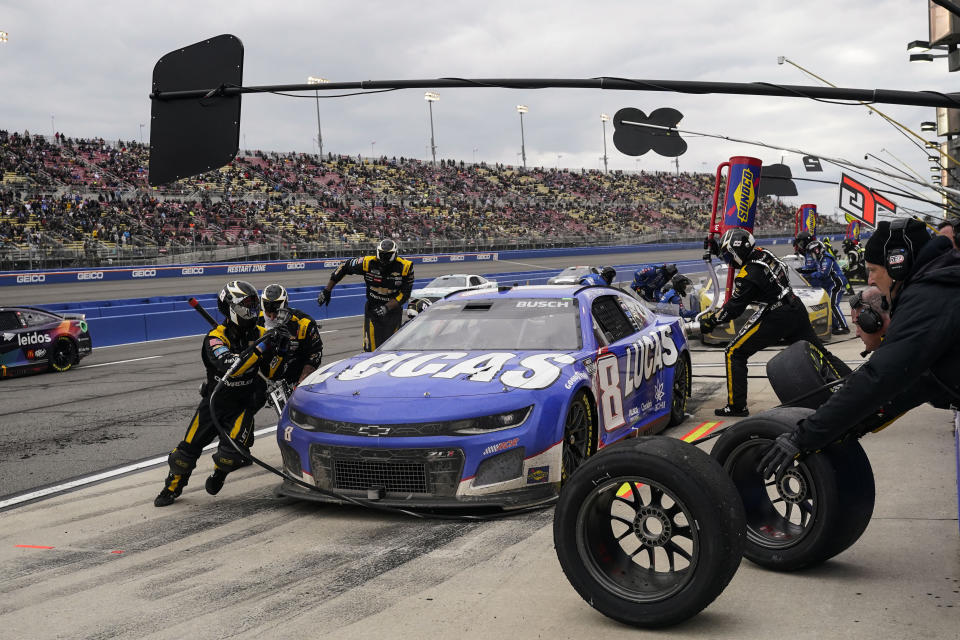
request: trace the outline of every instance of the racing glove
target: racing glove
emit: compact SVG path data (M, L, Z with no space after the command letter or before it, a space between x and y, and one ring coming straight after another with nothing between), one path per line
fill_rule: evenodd
M285 355L289 348L291 336L287 327L283 325L275 329L271 340L274 350L277 355Z
M711 333L715 329L718 324L713 313L703 315L700 317L700 329L701 333L705 335Z
M778 483L782 480L783 476L792 465L793 461L801 456L801 450L798 443L798 435L796 431L790 431L777 437L771 445L764 453L757 466L757 470L765 480L774 474Z
M328 290L324 288L319 291L317 298L317 302L319 306L328 305L332 296L332 291L328 291Z
M372 314L379 318L383 318L388 314L389 310L387 305L381 305L372 309Z

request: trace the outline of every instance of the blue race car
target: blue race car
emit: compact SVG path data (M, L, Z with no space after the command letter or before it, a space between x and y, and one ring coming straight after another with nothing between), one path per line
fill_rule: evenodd
M624 437L654 433L683 420L691 385L690 355L680 319L656 316L628 293L605 286L513 286L454 293L430 306L374 351L325 365L309 376L292 394L276 431L286 473L304 482L351 497L376 497L383 504L413 507L489 506L512 508L553 499L562 483L590 454ZM338 501L285 479L279 494L326 501Z
M68 370L92 352L92 344L87 324L82 314L61 314L30 307L0 307L0 378L52 370L62 372Z

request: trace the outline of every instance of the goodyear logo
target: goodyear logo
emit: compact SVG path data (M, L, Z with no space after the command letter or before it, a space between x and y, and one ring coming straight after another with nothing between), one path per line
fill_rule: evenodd
M747 223L750 210L754 203L756 196L754 173L750 168L745 168L742 173L740 182L734 193L737 210L737 219L742 223Z

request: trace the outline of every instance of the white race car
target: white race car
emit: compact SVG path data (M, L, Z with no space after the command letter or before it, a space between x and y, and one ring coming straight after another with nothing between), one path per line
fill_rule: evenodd
M437 277L424 288L414 289L411 294L407 310L407 316L412 319L427 306L451 293L458 291L473 290L497 289L498 285L497 281L488 279L480 275L468 274L450 274Z

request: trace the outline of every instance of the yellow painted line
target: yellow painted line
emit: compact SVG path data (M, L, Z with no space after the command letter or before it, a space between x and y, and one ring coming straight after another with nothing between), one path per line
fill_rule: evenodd
M682 437L682 440L686 442L692 442L707 435L716 429L723 421L705 421L689 433Z

